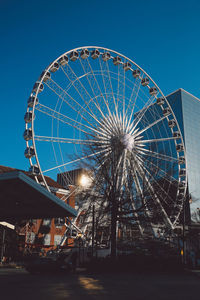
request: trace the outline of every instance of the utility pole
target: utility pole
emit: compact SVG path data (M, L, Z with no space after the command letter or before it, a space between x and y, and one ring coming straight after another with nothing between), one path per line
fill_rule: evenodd
M3 263L4 249L5 251L4 247L5 249L5 231L6 233L5 228L3 228L2 239L1 255L1 264Z
M94 244L95 230L95 207L93 204L92 211L92 259L94 256Z

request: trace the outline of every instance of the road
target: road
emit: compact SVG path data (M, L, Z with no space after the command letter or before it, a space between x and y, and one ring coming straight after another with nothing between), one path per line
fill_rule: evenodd
M152 274L116 273L91 275L82 273L68 274L31 275L23 269L12 269L0 268L0 298L3 300L24 300L22 299L31 300L77 300L96 300L105 299L114 300L118 299L123 300L131 299L138 300L180 300L194 300L199 299L200 291L200 277L192 274Z

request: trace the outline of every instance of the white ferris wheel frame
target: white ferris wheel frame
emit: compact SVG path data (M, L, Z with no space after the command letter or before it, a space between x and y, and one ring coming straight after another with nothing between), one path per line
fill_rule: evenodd
M42 83L46 73L50 71L51 67L63 57L68 55L73 51L79 51L85 49L96 49L100 51L107 52L110 52L124 59L132 64L142 72L151 82L156 88L159 92L162 97L169 108L173 117L173 120L177 121L176 122L176 126L180 135L179 140L181 140L181 144L183 148L182 153L184 153L183 157L185 157L185 161L184 166L185 164L185 170L187 170L187 166L184 143L180 128L175 115L169 103L164 95L158 86L152 78L137 64L134 61L118 52L104 47L94 46L86 46L82 47L79 47L68 51L61 55L50 64L45 70L43 76L39 78L38 83L39 83L38 88L35 93L31 92L32 96L34 94L36 100L39 93L39 87ZM39 168L43 183L44 183L48 191L50 191L50 189L46 181L45 177L44 172L41 167L37 152L37 149L35 141L34 122L34 117L32 117L31 125L32 135L32 146L34 150L35 155L35 159L37 163L38 168ZM187 185L187 173L184 180L185 184L184 195L184 200L182 201L185 201L185 197ZM34 101L32 109L32 116L36 115L35 114L35 111L36 101ZM31 166L33 166L32 159L30 156L29 161ZM179 172L180 172L182 168L180 164L178 164L178 168ZM179 145L178 144L175 138L174 140L175 146ZM29 147L29 140L26 141L26 146ZM172 228L176 226L176 222L174 222L174 226L172 223L171 226ZM31 108L27 107L27 112L29 112ZM82 159L77 159L77 161L83 159L87 158L85 157L80 158ZM37 176L35 176L36 181L39 183ZM164 117L169 121L168 115ZM28 129L29 128L27 122L26 125L26 129ZM177 156L179 159L179 153L177 150ZM73 162L67 162L65 165L72 163ZM133 70L132 65L130 69L132 72ZM171 132L173 133L173 128L171 128ZM179 183L181 180L179 176L179 178ZM58 169L58 166L54 167ZM149 88L150 88L148 84L147 86ZM99 53L102 54L101 52ZM155 98L156 100L156 95Z

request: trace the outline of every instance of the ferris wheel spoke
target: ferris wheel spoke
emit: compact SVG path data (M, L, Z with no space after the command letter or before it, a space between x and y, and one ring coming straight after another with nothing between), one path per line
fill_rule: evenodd
M118 163L116 167L115 177L117 177L116 184L117 190L119 190L119 195L121 194L121 190L124 182L125 163L126 157L126 149L120 156Z
M147 173L149 177L150 176L152 175L145 169L142 170L142 167L140 163L136 162L137 166L138 164L138 170L139 168L144 177L145 181L148 186L149 190L151 193L153 198L156 202L160 209L162 213L167 225L171 228L173 228L172 222L171 221L162 205L158 196L157 195L156 191L155 190L148 179L146 175ZM144 173L146 172L146 174Z
M117 120L119 116L118 115L117 105L116 100L114 93L114 91L111 77L110 73L111 75L111 71L110 70L108 61L104 62L101 63L105 66L105 72L107 72L107 74L108 80L105 80L105 83L107 83L108 89L109 91L110 89L110 93L112 96L112 98L114 102L115 112L117 118Z
M174 157L170 156L164 154L149 150L150 149L146 149L141 147L136 147L137 151L141 154L144 155L148 155L146 156L151 155L149 156L154 157L161 160L164 160L172 162L172 161L174 162L178 162L178 159Z
M174 201L170 195L169 192L170 185L172 181L171 181L167 178L165 177L163 178L169 182L169 185L168 190L165 190L161 185L159 182L159 180L155 177L155 173L150 170L150 171L148 170L146 166L144 166L144 165L140 159L139 159L141 163L142 169L143 167L144 172L153 178L153 183L157 186L159 191L162 191L171 202L172 204ZM170 206L170 204L166 202L164 198L162 196L162 199L165 203L166 205ZM179 182L177 180L173 180L177 183Z
M126 179L128 175L128 171L126 170L131 170L130 173L134 179L134 185L136 190L137 190L136 185L135 179L136 181L135 173L134 176L132 171L136 171L130 167L129 159L128 161L126 156L125 159L126 168L124 164L124 168L126 171L124 173L124 186L127 191L130 190L128 183ZM139 220L139 216L136 210L136 208L133 197L133 193L131 191L130 194L130 207L132 207L133 211L133 216L134 216L136 220L135 221L138 226L140 232L142 236L144 232L144 230L141 225ZM142 197L141 198L142 200Z
M93 99L85 87L82 83L80 79L76 74L69 64L63 66L62 69L64 73L70 81L72 86L73 86L83 101L84 104L86 105L90 112L93 119L99 123L99 121L96 117L89 105L92 102L99 110L99 108L95 101L96 100L96 96L93 101Z
M130 195L131 206L133 210L133 215L134 215L136 220L135 221L138 226L139 229L142 236L144 233L144 229L139 220L139 214L137 213L137 209L135 204L134 202L133 195L131 192ZM125 189L129 190L129 188L127 183L125 180ZM135 186L136 188L136 184L134 180ZM128 165L127 166L128 168ZM136 181L136 178L135 179Z
M153 102L155 98L155 96L151 96L145 104L144 106L137 115L135 119L134 128L136 128L136 127L145 115L145 114L147 111L149 107ZM168 116L163 116L165 117L158 119L161 120L162 120L162 119L167 117ZM144 131L143 129L142 133Z
M54 167L43 171L43 173L46 173L50 171L58 169L64 166L70 165L71 164L76 163L80 161L85 160L92 157L100 154L106 151L107 150L102 150L97 152L84 156L79 158L65 163L58 166L56 166Z
M138 132L135 137L136 137L146 131L160 122L167 118L167 116L164 116L159 119L153 122L146 127L139 131ZM134 128L137 126L138 122L136 122L136 125L135 123ZM134 132L133 131L133 129L132 129L130 133Z
M178 180L174 177L161 168L150 160L145 160L145 162L139 154L138 153L137 157L143 165L145 165L146 169L149 165L149 169L151 165L154 169L154 173L156 170L156 175L163 176L163 175L166 177L164 177L169 183L173 181L174 182L178 183ZM153 170L150 170L150 174L152 171ZM161 173L161 175L158 174ZM173 166L172 167L173 169Z
M90 87L93 93L96 100L96 107L100 113L103 118L105 118L105 113L102 111L101 106L98 100L98 97L102 98L105 104L106 104L105 99L103 95L102 91L99 85L93 70L89 62L88 58L84 60L80 60L80 63L84 72L86 75L87 80ZM94 91L98 90L97 91L97 92Z
M107 152L102 155L102 159L98 161L98 158L97 160L99 163L99 167L98 165L97 170L101 169L109 159L109 156L111 152L111 148L107 148Z
M101 71L101 75L103 83L105 93L104 93L106 98L105 101L106 106L108 111L109 116L110 116L112 115L110 110L108 102L108 98L109 92L107 90L106 85L106 81L109 81L104 78L105 77L103 73L104 73L102 66L101 58L99 56L99 63Z
M114 130L118 131L119 129L119 123L123 124L122 123L122 119L120 118L117 122L117 119L115 115L111 116L110 116L105 119L102 120L101 130L102 129L105 127L106 130L107 128L107 133L110 135L107 137L111 138L113 134L113 130Z
M148 218L151 218L150 211L148 208L148 204L144 195L144 178L136 163L134 159L133 160L130 165L130 169L132 170L137 191L141 201L141 204L144 205L144 210L145 216L146 214ZM149 221L152 229L153 225L151 221ZM139 180L138 176L139 176L141 180ZM140 181L142 182L142 187L140 182ZM134 162L134 166L133 164Z
M94 135L89 132L85 131L82 127L89 129L89 130L98 134L102 134L102 132L100 132L93 126L91 127L83 123L78 122L78 121L73 119L54 110L44 105L39 103L36 107L35 109L38 111L47 115L54 119L55 119L78 130L87 134L94 137Z
M93 87L96 88L97 92L98 90L98 95L100 92L100 96L101 95L103 99L109 114L111 113L108 105L107 104L106 99L105 101L105 96L103 95L102 90L100 86L100 84L99 84L93 69L88 58L86 60L90 70L93 76L92 75L93 83Z
M149 170L147 170L146 166L144 166L141 162L141 167L146 175L147 173L149 177L153 179L154 186L155 185L160 188L157 190L156 191L156 196L158 195L158 191L160 194L161 190L168 198L169 199L170 199L173 204L174 201L169 194L168 191L164 190L164 189L159 183L157 178L155 178L155 174L151 172L151 174ZM150 181L149 181L152 188L151 187L152 192L154 190L155 192L155 187L153 187ZM164 200L162 196L162 200L166 203L165 204L169 206L169 205L165 200L165 198Z
M140 177L142 182L144 181L143 176L142 176L140 171L139 171L137 166L136 165L134 161L133 161L130 165L130 169L133 175L134 180L137 192L140 198L141 204L144 205L144 212L149 218L150 216L150 211L146 208L148 208L147 202L144 196L143 189L141 186L138 176L138 173ZM153 224L150 222L151 227L153 227ZM132 163L134 162L134 166Z
M154 96L150 97L145 93L143 89L140 89L141 85L141 81L143 77L143 75L137 78L139 82L138 88L137 91L135 98L135 100L133 104L131 115L132 116L136 107L141 112L138 114L137 115L135 120L136 122L138 117L140 122L142 119L146 119L145 114L147 110L150 106L154 100L155 98ZM160 118L160 116L159 112L155 110L154 113L153 111L154 117L152 118L158 117L156 118ZM142 108L136 105L136 101L137 99L140 101L143 107L141 111L141 109ZM139 92L140 90L142 95L139 95ZM151 113L153 112L149 111L151 115L153 114ZM130 118L129 120L129 125L130 123ZM148 99L146 102L145 99Z
M124 68L123 71L123 89L122 93L123 101L123 108L122 112L123 118L123 131L125 128L126 123L125 125L125 123L127 119L125 115L125 90L126 78L125 74L126 72Z
M128 124L127 126L128 130L133 126L130 126L132 119L136 104L136 102L138 97L139 89L140 91L141 81L139 77L137 79L136 77L135 83L134 83L130 98L129 99L128 105L126 111L126 113L128 113L128 109L130 109L130 105L132 105L131 113L130 114ZM137 88L137 91L134 90ZM134 96L134 100L133 97L133 95ZM133 102L132 101L133 98Z
M137 192L137 193L140 197L142 203L144 201L143 190L141 186L140 182L138 178L137 171L136 173L137 168L134 160L129 160L129 169L131 173L134 180L135 185Z
M158 202L154 198L158 196L153 192L153 186L152 188L148 188L150 187L148 186L152 184L147 184L146 181L147 180L144 175L143 170L142 172L141 168L137 162L137 166L136 169L138 173L138 174L141 179L143 183L143 185L147 186L147 190L145 191L148 191L149 195L152 199L153 201ZM152 210L150 206L149 208L149 204L146 200L144 196L144 202L146 207L146 211L145 212L147 215L149 219L151 227L151 229L153 228L153 224L151 220L152 216Z
M91 145L89 144L93 145L94 141L95 142L99 144L103 144L104 143L103 141L99 141L82 139L78 139L64 138L60 137L46 136L41 136L35 135L35 140L38 141L52 142L65 143L74 144Z
M150 165L155 168L153 169L156 170L161 170L159 171L163 170L164 173L169 176L169 174L159 167L157 165L165 162L166 161L169 161L170 163L174 163L174 161L166 159L164 160L163 158L161 159L156 156L152 156L152 154L149 159L147 155L145 159L144 159L143 155L139 152L137 152L137 156L140 160L146 164L147 167L148 163ZM176 181L178 180L172 176L171 175L171 179L172 179ZM155 164L152 160L152 158L156 159L156 160ZM166 167L166 163L165 163L165 165ZM164 168L164 165L163 166ZM173 168L173 165L172 166Z
M122 67L121 63L119 63L117 67L118 67L118 78L117 95L117 108L120 113L119 105L121 101L122 103L122 113L119 115L122 117L122 121L123 123L124 115L123 105L124 99L123 100L124 89L124 79L125 73L123 68Z
M78 186L74 188L72 192L67 195L64 195L61 199L62 201L66 201L71 197L73 196L71 195L75 195L79 190L79 187ZM64 182L68 184L67 185L71 184L67 182ZM63 178L64 180L64 175Z
M142 144L144 143L144 144L147 143L148 143L163 142L172 140L176 140L178 138L174 137L171 137L167 138L161 138L157 139L143 140L139 141L138 143ZM137 144L137 142L135 143L136 144Z
M136 102L140 87L141 83L141 81L139 77L138 76L135 80L134 84L133 85L130 98L129 98L126 110L126 113L127 115L130 108L131 104L132 105L132 109L131 111L130 118L131 118L133 114L134 108ZM134 100L133 98L134 96Z
M94 114L92 114L86 109L68 93L54 81L51 79L46 82L45 83L48 88L53 92L69 107L79 115L87 122L89 120L80 113L83 111L89 116L93 118L96 122L100 124L100 121L96 118L94 118ZM75 109L78 108L79 108L79 110Z

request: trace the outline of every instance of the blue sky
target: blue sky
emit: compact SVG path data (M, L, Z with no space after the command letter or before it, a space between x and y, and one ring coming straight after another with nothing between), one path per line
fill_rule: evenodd
M24 156L25 143L22 136L24 129L24 115L28 98L34 83L43 69L52 61L65 52L76 47L90 45L97 45L115 50L127 56L141 66L151 76L166 95L181 87L200 98L200 78L199 74L200 66L200 1L186 1L159 1L155 0L131 1L126 0L114 1L79 0L71 1L66 0L48 1L0 0L1 44L0 48L1 62L0 83L1 81L0 138L0 164L26 170L30 167Z

